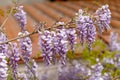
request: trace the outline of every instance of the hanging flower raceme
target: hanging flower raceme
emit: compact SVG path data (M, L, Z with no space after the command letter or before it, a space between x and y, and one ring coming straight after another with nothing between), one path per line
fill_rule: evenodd
M109 23L110 25L111 13L109 9L109 6L108 5L104 5L100 8L98 8L98 9L95 13L95 17L96 21L95 21L98 27L99 32L102 33L103 31L108 29L109 27L110 29Z
M18 50L17 45L16 43L12 43L11 46L12 52L11 50L11 55L9 59L10 59L10 63L9 61L12 72L12 76L14 80L17 80L18 75L18 71L17 68L18 64L17 63L20 58L19 59L19 54Z
M7 74L8 76L7 72L8 68L7 67L7 61L4 59L6 59L6 55L4 54L7 54L8 46L7 44L1 44L0 47L0 80L7 80ZM0 33L0 43L7 41L6 40L6 36L2 33Z
M93 24L92 20L89 18L88 21L92 23L87 24L87 33L86 38L88 45L88 49L91 50L93 42L95 41L96 29L94 25Z
M72 51L73 53L74 49L74 45L76 44L76 41L77 37L76 32L74 28L70 28L66 30L67 38L68 42L70 46L70 48Z
M18 40L20 49L21 56L25 62L29 62L30 58L31 53L32 55L32 43L30 37L23 37L25 38L21 38ZM19 35L20 36L24 36L29 34L30 33L26 31L24 32L19 32L18 36Z
M80 9L79 8L79 12L75 15L77 16L75 20L76 21L76 25L77 29L78 37L79 38L82 45L83 45L84 41L85 37L86 39L87 29L85 19L86 17L87 19L87 16L83 16L84 11Z
M61 64L65 64L66 60L66 52L68 51L67 46L67 42L68 44L67 38L66 29L62 28L63 29L57 29L56 38L55 36L54 42L56 50L60 57L59 63L60 62Z
M26 30L25 29L25 25L27 24L26 13L25 11L24 13L23 6L19 6L17 7L16 8L17 11L14 15L20 24L21 30L22 31Z
M52 56L52 40L50 31L46 30L42 33L40 31L39 34L40 35L39 38L39 45L42 52L43 59L45 63L45 65L47 65L51 64Z
M78 36L82 45L83 45L85 39L88 43L88 47L91 51L91 46L94 41L95 41L96 29L91 18L82 10L80 9L78 13L77 12L77 16L75 20L76 20L76 24L77 28Z

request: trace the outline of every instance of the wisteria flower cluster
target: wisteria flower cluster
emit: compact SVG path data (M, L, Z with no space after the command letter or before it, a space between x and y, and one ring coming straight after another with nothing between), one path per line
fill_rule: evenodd
M95 13L96 17L95 15L96 19L96 22L100 33L104 31L105 30L109 29L111 27L109 25L111 17L111 13L109 9L109 5L105 5L103 6L96 11Z
M92 45L95 40L96 35L96 31L95 24L97 24L99 31L103 33L104 29L108 29L109 27L110 20L111 16L110 10L108 9L108 5L104 5L95 12L94 15L89 14L85 11L81 9L80 8L78 12L76 15L75 19L73 19L74 27L73 26L71 27L70 23L58 22L54 25L57 27L52 27L51 29L47 29L44 27L39 26L31 33L28 32L25 26L26 26L27 22L26 13L23 9L23 6L19 6L14 9L16 9L16 13L14 15L20 25L21 30L18 34L18 37L13 40L15 40L19 41L16 43L12 43L13 39L12 40L8 40L5 33L1 31L0 34L0 80L7 80L7 76L10 76L7 73L9 69L11 71L12 79L15 80L39 80L38 77L37 68L38 68L36 63L34 59L31 58L32 50L32 42L30 36L31 35L37 33L39 34L39 38L38 42L40 49L42 53L43 60L45 63L45 65L49 65L56 64L57 62L57 60L60 64L60 66L58 72L58 80L85 80L86 78L90 80L110 80L112 79L108 79L108 75L106 72L105 76L102 76L103 65L99 62L100 63L96 64L92 67L94 69L90 69L90 68L78 63L74 62L73 63L71 67L66 66L66 64L68 60L66 56L66 55L69 50L73 53L74 53L75 49L75 45L77 42L77 38L79 38L80 42L83 45L85 42L88 46L89 51L92 50ZM24 71L24 73L19 72L18 67L18 62L20 59L24 61L26 65L26 71ZM115 40L111 40L114 41L114 45L111 41L111 50L115 49L113 47L116 43L116 41ZM43 76L43 80L47 80L48 75L44 75L46 76ZM118 60L118 57L115 57L115 60ZM67 28L66 26L67 24Z
M26 13L23 9L23 6L20 6L16 7L17 12L14 14L14 15L18 21L20 25L22 31L26 30L25 29L25 25L27 24Z
M96 40L95 39L96 30L92 20L90 17L91 16L85 15L85 11L84 11L80 9L78 13L77 12L76 23L78 34L78 36L82 45L83 45L85 39L88 43L88 48L91 49L91 47L92 43Z
M6 80L7 74L8 76L7 72L8 68L7 65L7 61L4 59L6 59L6 55L4 54L7 54L8 46L7 44L4 44L0 45L0 79L2 80ZM5 35L1 32L0 35L0 42L5 42L7 39Z

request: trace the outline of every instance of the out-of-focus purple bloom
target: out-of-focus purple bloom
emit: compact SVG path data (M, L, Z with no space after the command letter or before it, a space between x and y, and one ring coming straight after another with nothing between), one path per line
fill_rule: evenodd
M19 59L19 54L18 50L17 45L18 44L15 43L11 44L11 50L12 48L10 59L10 63L9 61L12 72L12 76L14 80L16 80L18 75L18 71L17 68L18 64L17 63L20 58Z
M29 62L30 58L30 56L32 53L32 43L30 37L25 37L23 38L22 38L18 40L20 49L21 56L24 60L25 62ZM18 36L19 35L20 36L24 36L30 33L26 31L24 32L19 32Z
M58 80L85 80L87 76L89 76L91 73L90 69L86 68L88 67L83 66L77 62L77 64L74 60L73 65L60 66L58 72Z
M91 76L90 75L89 80L104 80L101 73L103 69L103 65L102 64L98 62L96 65L92 66L93 70L93 72Z
M46 72L42 74L41 79L42 80L48 80L49 79L48 76L47 72Z
M26 75L29 80L34 80L35 76L37 79L38 74L37 73L37 65L35 61L34 62L34 58L31 62L31 68L33 72L31 72L31 71L27 66L26 68L26 72L25 70Z
M14 15L20 24L21 30L24 31L25 29L25 25L27 24L26 13L25 11L24 13L23 6L20 6L16 7L17 12L14 14Z
M111 32L110 36L109 40L110 39L109 49L112 51L120 51L120 43L117 42L118 36L118 34L114 32Z
M73 52L74 50L74 46L76 43L76 41L77 37L76 32L74 28L70 28L66 30L67 38L68 42L70 46L70 48Z
M88 47L91 51L91 46L94 41L95 41L96 29L94 26L92 19L87 15L84 15L84 11L82 11L81 8L77 14L76 21L77 30L78 32L78 36L80 40L81 43L81 45L82 43L83 45L85 38L88 43Z
M111 17L111 13L109 9L109 6L108 5L104 5L100 8L98 8L98 9L95 13L95 15L96 21L95 21L98 27L100 33L104 32L103 31L108 29L109 28L111 27L109 25Z
M115 54L114 59L114 63L115 67L120 68L120 54Z
M106 80L112 80L109 74L105 73L104 72L103 79Z
M103 58L103 63L112 64L114 64L114 62L113 58L105 58L107 57Z
M8 49L8 45L6 44L1 44L0 47L0 80L6 80L8 74L7 73L8 68L7 67L7 61L5 60L6 58L5 54L6 54ZM0 41L1 43L6 41L6 36L2 33L0 33Z
M40 37L39 35L39 44L40 48L42 51L42 53L43 59L46 65L47 65L51 64L52 54L52 40L50 32L51 31L45 30L43 34L41 33L39 33Z

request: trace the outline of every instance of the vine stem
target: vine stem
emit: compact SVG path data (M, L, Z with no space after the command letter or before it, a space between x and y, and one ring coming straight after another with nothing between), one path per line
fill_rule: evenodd
M120 78L120 75L116 77L111 80L116 80Z
M8 21L10 15L12 14L14 8L13 6L10 12L6 17L4 21L0 27L1 31L2 29L7 21Z
M22 36L18 36L14 38L8 40L4 42L0 43L0 45L3 44L11 42L16 40L22 38L33 35L34 34L38 33L38 30L34 29L36 30L32 30L34 31L26 35ZM55 27L45 28L46 30L50 30L52 28L58 27L56 26ZM71 21L72 20L68 21L65 25L65 26L71 22ZM44 24L46 23L42 23L43 25L42 26L46 25ZM53 24L56 25L55 23ZM40 25L40 27L41 27L41 26Z

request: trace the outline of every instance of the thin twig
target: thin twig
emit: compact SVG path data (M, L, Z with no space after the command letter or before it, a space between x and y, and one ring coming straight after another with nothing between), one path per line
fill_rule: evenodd
M115 80L120 79L120 75L116 77L111 80Z
M18 39L26 37L32 35L36 33L38 33L38 31L34 31L36 32L33 32L24 36L18 36L14 38L1 43L0 44L0 45L3 44L14 41Z
M0 29L2 29L9 18L9 17L13 11L14 7L13 7L10 12L6 17L4 21L0 27Z
M14 41L18 39L22 38L33 35L34 34L38 33L39 32L35 29L36 30L32 30L34 31L26 35L22 36L18 36L12 39L10 39L4 42L0 43L0 45L3 44ZM45 28L45 30L49 30L51 28ZM70 21L67 23L66 24L66 25L70 23L69 22L72 22ZM56 26L54 27L50 27L53 28L58 27ZM45 25L44 22L43 25ZM54 25L56 25L55 23Z

